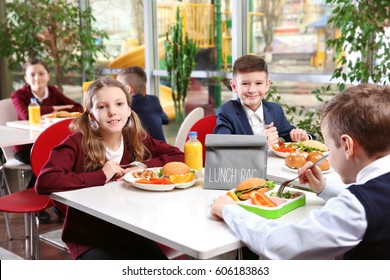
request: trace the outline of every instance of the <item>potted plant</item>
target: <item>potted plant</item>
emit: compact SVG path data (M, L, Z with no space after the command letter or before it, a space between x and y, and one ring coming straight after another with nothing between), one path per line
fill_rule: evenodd
M180 14L180 8L178 7L176 11L176 22L166 34L166 40L164 44L165 52L165 57L168 75L172 91L172 97L176 115L175 120L180 125L183 121L185 117L185 101L187 94L187 89L190 83L190 76L195 64L196 47L194 42L188 38L188 33L183 34L183 27L182 18Z
M17 69L27 60L34 57L38 57L45 61L49 66L54 68L57 86L62 92L62 83L65 72L72 71L83 71L87 75L92 75L93 71L93 67L99 53L106 55L102 44L97 44L97 38L102 39L108 38L106 33L93 27L95 19L90 8L81 10L78 4L63 0L54 1L48 0L23 1L18 0L10 2L6 2L5 7L6 17L4 22L0 23L0 56L9 58L9 65L12 70Z

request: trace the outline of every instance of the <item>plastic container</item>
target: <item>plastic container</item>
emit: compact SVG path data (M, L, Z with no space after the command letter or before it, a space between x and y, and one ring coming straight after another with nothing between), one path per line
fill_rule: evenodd
M36 98L31 98L29 108L28 106L29 120L30 124L39 124L41 119L40 109L40 105L38 103Z
M298 196L292 199L287 199L274 197L269 194L276 191L273 190L266 193L265 194L273 201L279 206L275 207L267 207L255 205L251 204L250 200L237 202L238 205L251 212L261 216L265 218L272 219L276 219L293 210L306 204L306 197L304 193L295 191L289 191L293 194L297 194Z
M203 147L201 143L197 138L197 133L196 131L193 131L189 132L189 140L185 143L184 148L185 163L192 169L199 170L197 171L202 171L203 167Z

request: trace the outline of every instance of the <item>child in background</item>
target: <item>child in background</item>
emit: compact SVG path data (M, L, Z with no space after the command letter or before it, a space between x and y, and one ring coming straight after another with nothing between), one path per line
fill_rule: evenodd
M148 167L159 167L170 161L184 161L184 154L177 148L155 139L145 132L136 114L131 109L131 96L123 84L111 78L100 78L91 84L86 93L86 111L72 122L71 126L76 133L65 139L60 145L53 149L49 159L39 175L35 186L38 193L43 194L49 194L53 192L72 190L89 187L101 186L112 180L121 180L126 173L134 169L124 169L119 166L134 161L144 162ZM167 259L155 242L87 214L74 208L68 207L64 223L62 237L74 259ZM127 213L132 216L138 213Z
M211 210L212 215L222 217L239 238L254 251L270 259L329 259L342 256L346 259L390 259L390 129L390 87L367 84L363 84L346 89L335 97L325 106L321 119L321 129L325 142L329 149L329 160L331 165L348 187L336 185L330 181L325 181L319 167L307 168L313 163L306 163L298 174L305 174L299 183L308 183L314 192L327 201L321 209L312 211L308 218L292 223L281 225L253 214L236 205L229 196L223 195L216 200Z
M66 96L54 86L49 85L50 80L49 67L41 60L34 58L25 63L23 67L24 71L24 77L26 84L21 88L11 94L11 98L18 115L18 120L29 120L28 107L29 107L31 98L36 97L40 106L40 114L42 115L60 111L77 112L82 112L83 108L80 104ZM30 165L30 156L32 144L13 146L15 159ZM38 216L40 223L45 224L50 222L51 218L48 212L44 211L41 211ZM63 220L63 216L60 210L53 206L53 210L61 222ZM29 188L34 187L36 178L33 173L27 187Z
M11 94L11 98L12 100L18 115L18 120L29 120L28 111L28 107L30 104L30 99L34 97L37 98L40 108L41 115L49 114L49 113L61 111L76 112L82 112L83 108L82 105L67 97L54 86L49 85L50 79L49 68L43 61L34 58L25 63L24 68L24 77L26 84L21 88ZM22 145L14 147L15 153L15 158L24 163L30 164L30 153L32 145Z
M233 67L233 78L230 82L231 87L237 94L239 98L235 100L231 100L222 105L216 112L217 120L216 126L213 133L218 134L266 135L269 147L278 143L279 137L283 137L286 142L305 140L313 137L307 134L304 130L292 126L287 120L281 106L277 103L264 101L264 98L270 87L270 81L268 78L268 71L266 62L262 59L254 55L244 55L235 61Z
M132 97L132 110L136 112L141 121L143 126L148 133L154 138L166 142L162 127L163 124L168 124L169 120L162 108L159 100L157 96L145 94L147 78L143 69L137 66L127 68L120 71L117 76L117 80L126 86Z

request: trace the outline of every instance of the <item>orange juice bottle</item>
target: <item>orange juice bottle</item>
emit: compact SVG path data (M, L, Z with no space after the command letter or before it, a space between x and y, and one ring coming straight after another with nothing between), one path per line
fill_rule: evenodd
M29 107L28 106L29 120L30 124L39 124L40 122L41 117L40 110L40 106L38 103L36 98L31 98L30 101L31 101Z
M203 167L203 154L202 152L203 148L201 143L197 138L197 133L196 131L193 131L189 132L189 140L185 143L184 148L185 163L192 169L199 170L197 171L202 171Z

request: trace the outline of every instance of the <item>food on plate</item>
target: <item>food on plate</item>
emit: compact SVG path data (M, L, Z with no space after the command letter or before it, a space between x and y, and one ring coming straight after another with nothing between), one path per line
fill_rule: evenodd
M292 153L296 152L298 145L297 143L285 143L279 142L279 144L277 145L273 145L272 148L274 151L286 153Z
M323 152L327 152L328 151L328 147L327 149L326 145L319 141L315 140L305 140L307 141L302 141L300 144L301 151L307 152L309 153L315 151Z
M301 153L295 153L288 155L285 159L285 164L289 167L295 169L300 168L306 163L306 159L304 155Z
M71 112L63 111L59 111L57 112L52 112L54 113L44 115L44 117L49 119L52 118L68 118L80 116L82 114L79 112Z
M169 162L162 167L161 172L164 175L162 176L168 177L171 175L178 175L187 173L191 172L190 167L184 163L182 162Z
M324 155L324 154L320 152L315 151L310 153L309 153L306 158L306 161L310 161L314 163L315 162L322 158ZM328 160L329 159L325 159L325 160L317 165L322 171L326 171L330 169L330 164Z
M156 177L152 177L150 178L142 178L138 180L134 181L137 183L142 184L164 184L162 185L171 184L175 184L167 178L164 177L160 178Z
M168 177L170 181L171 181L178 184L181 183L185 183L193 181L195 177L195 174L192 172L188 172L188 173L177 175L171 175Z
M315 162L324 156L324 154L320 152L316 151L308 153L305 157L305 155L301 153L297 153L288 155L285 159L285 163L289 168L296 169L300 168L308 161ZM322 171L326 171L330 169L330 165L328 160L326 158L322 163L318 164L318 165Z
M182 162L170 162L166 164L161 168L161 173L163 177L169 178L169 180L175 183L185 183L190 182L194 180L195 176L194 172L192 171L191 170L189 166Z
M239 183L236 188L234 192L237 197L241 200L245 200L249 199L257 192L266 192L275 187L275 183L273 181L269 180L265 180L261 178L249 178Z
M132 176L135 178L150 178L157 177L157 174L152 170L142 169L144 170L139 170L132 172Z
M275 207L278 205L274 202L268 197L263 193L258 192L254 194L254 195L251 199L252 204L262 206L271 207Z
M229 196L235 201L239 201L239 199L235 193L234 191L228 191L227 194Z
M287 191L283 191L280 197L280 198L289 199L293 199L301 195L298 193ZM278 197L277 192L273 192L269 195L272 197Z
M284 152L295 152L296 150L299 146L299 144L294 142L290 143L281 142L279 141L277 145L273 145L272 147L275 151Z

